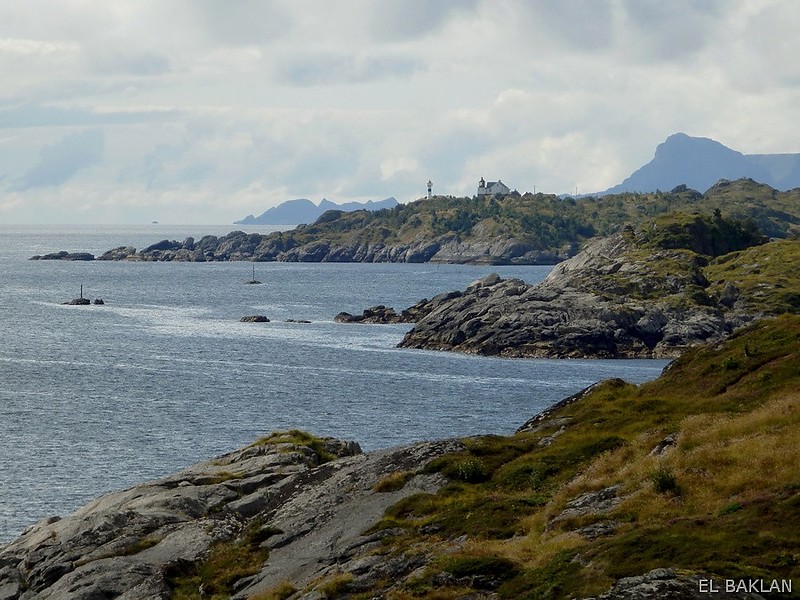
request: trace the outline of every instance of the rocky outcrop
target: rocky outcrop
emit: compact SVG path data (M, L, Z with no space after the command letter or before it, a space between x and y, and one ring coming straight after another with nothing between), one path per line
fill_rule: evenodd
M35 255L30 258L30 260L57 260L80 261L91 261L96 258L93 254L86 252L80 252L70 253L66 251L59 251L61 252L50 253L43 255Z
M87 298L80 297L82 298L77 298L61 303L64 305L71 305L75 306L90 305L91 301Z
M181 242L165 239L140 250L130 246L122 246L111 249L98 256L82 252L75 253L61 252L33 256L30 260L93 260L124 261L181 261L196 262L219 261L342 262L392 262L415 263L431 262L475 264L553 264L570 256L569 247L557 252L542 251L513 239L499 238L487 241L461 242L452 233L433 239L422 238L414 242L389 244L356 242L351 244L334 243L323 240L296 242L293 237L276 234L265 235L235 231L220 237L209 235L197 240L190 237Z
M340 312L334 318L334 322L341 323L360 323L379 324L402 323L415 323L429 313L449 300L460 296L462 292L454 291L440 294L430 299L425 298L398 314L393 308L382 305L373 306L364 310L361 315L356 315L346 312Z
M334 317L334 322L341 323L358 323L379 324L400 323L409 322L408 318L403 314L397 314L393 308L382 305L378 305L373 307L365 309L361 315L355 315L345 312L341 312Z
M679 573L675 569L659 568L638 576L621 578L614 585L612 589L594 599L586 600L657 600L669 598L692 600L763 600L763 596L755 592L737 590L733 591L726 590L726 582L719 578L712 579L696 574ZM746 584L743 589L747 589Z
M440 240L437 252L431 257L431 262L473 264L485 264L494 265L505 264L546 265L555 264L570 257L574 253L569 244L560 249L544 250L518 239L499 236L492 238L485 237L480 230L482 226L478 225L473 232L479 237L465 241L455 236L448 236Z
M344 311L337 314L334 318L334 322L339 323L395 323L400 322L400 316L392 308L381 305L377 306L365 309L361 315L354 315Z
M412 556L400 561L386 557L380 566L368 554L392 531L366 533L390 505L411 494L436 492L444 482L441 475L412 474L435 458L464 448L458 441L429 442L362 455L357 444L290 432L276 434L254 445L193 466L178 473L99 498L69 516L48 518L27 529L18 539L0 548L0 596L3 600L120 598L125 600L169 598L182 577L201 564L217 549L241 550L243 536L250 541L249 551L268 560L232 586L239 599L291 579L298 588L334 569L351 572L356 577L374 577L376 573L414 570L424 558ZM410 472L404 485L385 491L375 491L377 484L389 475Z
M713 285L723 291L715 297L703 272L709 258L683 249L644 249L628 236L618 234L593 241L578 255L557 265L543 282L532 286L518 279L503 280L495 273L470 284L464 292L450 292L446 300L422 316L401 343L401 347L460 351L475 354L528 357L656 358L677 356L688 347L701 343L718 341L736 329L761 317L763 313L747 304L734 286Z
M252 315L248 316L244 316L240 318L240 322L268 323L270 320L269 318L263 315Z

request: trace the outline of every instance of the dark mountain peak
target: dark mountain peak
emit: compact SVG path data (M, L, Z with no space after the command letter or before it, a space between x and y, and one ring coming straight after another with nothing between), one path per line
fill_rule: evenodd
M687 153L694 155L699 154L716 154L732 156L743 157L743 153L730 149L719 142L710 138L690 136L684 133L680 132L671 135L663 142L657 146L655 156L657 158L664 155L671 156L671 155Z
M234 223L239 224L296 225L302 223L313 223L324 213L331 210L348 212L365 209L374 211L395 206L399 203L393 196L377 202L370 200L365 203L357 202L351 202L343 204L337 204L325 198L320 201L318 205L306 198L289 200L267 210L258 217L249 216Z
M800 154L762 155L746 155L709 138L693 136L680 132L671 135L657 146L654 157L650 162L638 169L620 184L609 189L599 195L628 192L653 192L659 190L669 190L681 185L685 185L696 190L705 191L721 179L730 180L748 178L768 184L776 189L785 190L800 186Z

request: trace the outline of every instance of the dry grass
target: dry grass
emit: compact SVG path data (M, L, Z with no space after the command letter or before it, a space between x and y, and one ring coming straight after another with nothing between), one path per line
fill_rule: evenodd
M413 471L402 470L397 472L392 473L384 477L373 486L373 491L380 493L383 493L395 491L402 489L405 485L415 474Z
M247 599L249 600L285 600L294 594L298 591L291 582L285 581L268 590L254 594Z

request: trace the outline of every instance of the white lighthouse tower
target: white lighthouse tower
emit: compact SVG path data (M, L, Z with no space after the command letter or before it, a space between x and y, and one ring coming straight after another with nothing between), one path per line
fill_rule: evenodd
M428 199L432 198L432 185L433 185L431 180L430 179L427 183L427 197Z

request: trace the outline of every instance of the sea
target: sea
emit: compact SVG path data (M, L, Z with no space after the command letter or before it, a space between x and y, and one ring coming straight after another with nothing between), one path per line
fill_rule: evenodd
M482 434L510 434L532 415L599 380L616 376L637 383L658 377L667 360L569 360L509 359L396 348L410 325L337 324L332 320L339 311L357 313L378 303L401 309L445 291L465 288L469 283L492 272L534 283L544 278L551 267L409 264L113 262L31 261L29 256L64 250L100 253L117 246L145 247L163 239L224 235L237 228L229 225L27 226L0 224L0 543L10 541L29 525L47 516L68 514L96 496L164 475L248 444L273 431L294 428L358 442L365 451L419 441ZM81 295L103 299L105 305L71 306L62 304ZM241 316L266 315L270 323L244 323ZM267 233L271 228L255 225L246 232ZM254 273L262 285L245 285Z

